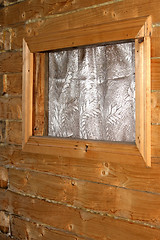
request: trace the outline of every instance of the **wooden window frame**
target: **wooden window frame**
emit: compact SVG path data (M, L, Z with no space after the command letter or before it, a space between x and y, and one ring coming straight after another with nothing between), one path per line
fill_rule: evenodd
M151 43L152 23L151 16L135 18L96 25L88 26L78 29L72 29L54 32L55 31L51 27L39 32L38 36L25 38L23 41L23 78L22 109L23 113L22 136L22 151L43 154L48 154L65 157L86 158L92 158L97 159L101 156L106 157L108 153L129 154L142 156L147 166L151 166L151 69L150 57L151 51ZM59 138L33 136L33 93L34 61L35 54L39 53L42 60L41 69L42 75L44 76L45 51L93 44L125 40L130 40L135 38L135 70L136 92L136 144L120 143L85 140L79 140Z

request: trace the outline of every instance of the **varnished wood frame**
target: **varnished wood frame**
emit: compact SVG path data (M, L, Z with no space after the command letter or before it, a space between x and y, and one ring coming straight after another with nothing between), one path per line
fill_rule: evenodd
M150 60L151 44L150 40L152 29L151 17L146 16L117 22L90 26L79 29L72 29L64 31L55 32L50 29L40 32L38 36L30 38L26 38L23 42L23 126L22 130L23 142L22 146L24 151L28 152L44 154L51 154L59 156L82 158L91 158L98 159L99 157L104 158L109 153L127 154L136 155L141 155L146 163L147 166L151 166L151 85ZM129 39L135 39L135 49L136 67L135 71L136 75L136 145L132 144L110 143L106 142L82 140L76 140L56 138L46 137L40 137L32 136L32 118L33 96L33 72L34 68L33 63L33 54L39 52L70 47L86 45L114 41L126 40Z

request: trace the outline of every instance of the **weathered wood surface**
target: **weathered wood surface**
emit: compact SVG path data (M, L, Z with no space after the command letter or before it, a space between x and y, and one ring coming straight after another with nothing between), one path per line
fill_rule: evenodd
M8 170L5 168L0 166L0 188L7 188L8 184Z
M2 197L0 197L0 207L10 211L12 213L17 214L30 219L40 222L44 224L50 225L56 228L60 228L66 231L73 232L77 234L99 240L105 237L113 239L125 239L129 236L132 236L132 239L142 239L143 236L146 239L151 239L151 237L159 237L159 230L153 229L136 223L132 224L126 221L118 220L106 216L102 216L98 214L90 213L84 210L74 208L65 206L66 205L55 204L38 199L34 198L26 197L7 191L2 193ZM155 205L155 209L158 204L156 200ZM8 206L8 201L10 202L10 206ZM136 215L136 219L140 216ZM153 223L157 224L157 221Z
M9 73L7 72L11 73L22 72L22 52L3 52L5 53L0 53L0 63L1 61L0 68L0 73Z
M5 93L9 95L15 96L16 95L22 95L22 74L20 73L16 73L18 74L8 74L3 76L3 77L5 84Z
M148 193L137 191L130 190L122 187L115 187L103 184L92 182L87 182L82 180L74 179L70 179L63 177L54 176L46 174L35 173L27 171L18 171L10 169L9 174L10 183L9 187L11 190L29 194L33 196L37 196L51 200L71 205L75 207L84 209L89 209L107 214L111 214L115 216L129 219L143 221L160 226L159 211L157 208L160 203L160 197L154 193Z
M12 235L17 239L26 239L28 236L30 239L53 240L84 240L84 238L79 237L75 236L70 233L66 233L51 229L48 229L48 228L41 225L25 221L16 217L12 217L11 226Z
M112 0L114 1L96 0L92 1L86 0L82 0L72 1L74 0L67 1L57 0L59 1L51 0L44 1L40 2L39 0L30 1L29 0L19 3L18 9L16 5L10 6L4 9L0 9L0 23L4 26L11 25L24 22L28 20L35 19L39 18L40 19L44 17L58 14L70 15L69 12L77 14L77 24L80 20L81 22L87 17L88 21L91 15L93 18L96 11L96 18L100 17L104 19L104 21L110 21L119 20L135 17L153 15L153 22L159 22L160 18L158 14L154 14L160 10L160 4L158 0L150 1L151 0L131 1L121 1Z
M6 129L7 133L6 140L9 144L17 144L21 145L22 143L22 122L12 121L11 122L7 122L7 131Z
M158 226L159 222L160 166L160 157L152 158L152 168L146 168L140 155L133 155L133 150L129 149L126 155L111 151L104 156L101 155L101 147L96 156L88 151L86 159L82 158L57 156L23 153L17 145L22 143L21 130L21 123L16 120L12 122L4 119L0 121L0 166L9 167L9 173L10 187L15 191L22 192L23 196L14 193L2 191L0 195L0 206L12 213L20 214L18 219L11 215L12 221L11 230L13 238L21 240L26 238L41 239L80 239L71 234L79 234L92 240L122 240L127 239L140 240L144 239L149 240L153 239L160 240L160 229L146 227L141 224L127 222L133 219L140 220L144 223L151 223ZM156 0L127 1L81 0L71 1L53 0L42 1L36 0L31 1L27 0L18 4L0 9L0 24L5 28L0 33L0 50L12 50L14 51L0 53L1 64L0 69L1 75L0 94L10 94L8 98L15 102L13 95L21 95L21 85L22 53L13 50L22 48L22 39L29 36L36 35L40 29L45 28L50 21L42 17L51 16L55 21L54 26L57 31L64 27L68 29L72 27L77 28L86 27L96 21L104 23L136 17L152 15L154 28L153 28L151 56L152 84L152 97L152 124L159 124L159 100L160 78L159 65L160 49L159 45L160 29L158 24L160 20L160 2ZM64 204L68 203L78 207L82 206L94 209L103 209L116 216L124 216L126 221L119 220L109 217L87 212L83 210L71 208L61 205L55 204L25 196L25 194L29 194L59 201ZM160 156L159 132L159 125L153 125L152 130L152 156ZM41 225L37 226L37 222L51 224L51 228L55 227L70 232L61 234L55 230L48 229ZM12 112L8 111L6 117L16 117L16 111ZM35 223L25 221L22 216L31 218ZM0 233L0 239L8 239L6 235ZM31 21L40 18L37 22ZM76 21L72 22L74 17Z
M8 150L8 154L5 149L3 155L8 159L3 161L11 162L14 166L30 172L30 168L32 170L43 172L50 173L54 175L67 176L73 178L77 178L83 180L103 183L117 186L122 187L143 191L147 191L160 193L159 179L159 175L160 167L158 159L151 159L157 164L153 164L152 168L146 168L144 162L139 159L134 158L131 162L127 155L124 162L119 163L119 155L117 155L117 161L112 162L112 155L104 161L100 157L99 160L89 159L81 159L71 158L55 157L47 155L34 154L22 153L20 148L11 147Z
M10 240L11 238L7 235L0 232L0 239L3 240ZM13 239L15 239L14 237Z
M32 122L33 128L33 135L36 136L43 136L44 134L44 126L45 122L44 117L44 111L45 101L44 103L45 97L45 53L36 53L34 57L34 63L35 69L33 79L33 124ZM48 125L48 121L46 124Z
M8 233L10 229L9 230L10 224L9 214L8 216L4 211L0 211L0 231L4 233Z
M0 143L4 143L6 140L6 121L0 120Z
M16 120L17 119L22 119L22 101L21 97L0 97L0 119L12 119Z

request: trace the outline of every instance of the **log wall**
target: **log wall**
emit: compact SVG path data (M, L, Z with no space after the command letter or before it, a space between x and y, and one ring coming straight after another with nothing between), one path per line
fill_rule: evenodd
M12 238L18 240L22 239L89 240L122 240L126 239L139 240L160 240L160 110L160 9L160 0L154 0L55 0L0 0L0 239L4 240ZM105 160L99 152L99 160L91 157L87 159L59 157L22 152L22 49L22 39L26 37L37 34L39 29L43 27L50 18L54 19L53 27L58 28L82 27L89 22L101 21L108 22L152 15L153 26L151 58L152 100L152 168L146 167L141 156L133 156L129 151L126 156L112 152L106 156ZM72 23L73 14L77 21Z

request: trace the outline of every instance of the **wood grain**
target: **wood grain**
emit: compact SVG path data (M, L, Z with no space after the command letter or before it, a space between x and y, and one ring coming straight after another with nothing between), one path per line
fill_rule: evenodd
M22 70L22 53L20 52L3 52L5 53L0 53L0 63L1 61L0 68L0 73L12 73L21 72Z
M73 14L70 19L68 16L64 16L61 18L57 18L57 21L52 19L48 19L42 23L40 27L36 24L34 29L33 26L31 31L30 36L25 38L29 46L31 52L45 51L70 47L80 46L93 44L107 42L112 41L116 41L128 39L134 39L137 35L139 31L145 23L148 17L143 17L111 22L103 22L102 18L98 24L98 20L95 22L89 20L88 23L85 20L85 25L79 26L75 26L72 24L72 28L68 28L68 21L72 21L72 23L77 23L76 22L77 17Z
M44 225L40 225L26 221L23 220L15 217L12 217L11 226L12 235L17 239L25 239L28 237L32 239L36 239L47 240L82 240L85 238L78 237L71 234L69 234L55 230L49 229L48 228L43 226Z
M155 57L160 57L160 47L159 43L160 33L160 27L154 27L153 30L151 44L151 57L157 58Z
M21 146L22 142L22 123L20 122L14 121L10 121L12 122L7 122L7 134L6 141L10 144L20 144Z
M44 134L44 130L45 118L44 120L45 115L44 111L45 101L45 53L36 53L34 57L34 63L35 69L33 79L33 124L32 122L33 134L35 136L43 136Z
M152 98L151 97L152 105L152 123L155 123L153 124L158 123L159 125L160 121L160 92L152 92L152 96L151 94Z
M10 210L10 212L31 219L35 221L40 221L41 223L49 225L66 231L95 239L95 240L102 239L107 236L108 238L115 239L125 239L129 236L132 236L132 239L142 239L142 235L146 239L151 239L152 235L155 238L159 236L159 230L144 226L136 223L132 224L126 221L117 220L110 217L104 216L102 217L101 215L87 212L87 211L66 206L43 201L39 199L26 197L7 191L7 192L0 194L0 207L2 208L7 207L6 210ZM159 204L154 194L155 199L154 204L149 205L154 207L154 212L158 210L157 206ZM132 218L140 219L139 218L140 213L133 215ZM150 212L151 216L147 214L145 218L149 217L148 221L153 216L153 212ZM144 203L142 211L140 206L138 211L142 212L145 207ZM157 217L159 210L154 216L153 221ZM158 217L154 223L154 225L158 224ZM10 201L10 209L6 202ZM126 198L127 200L125 193L122 199ZM130 206L130 202L128 198L128 203ZM3 200L3 199L5 199L5 204ZM117 198L115 201L119 199ZM138 203L136 206L138 207ZM41 211L38 210L41 209Z
M33 105L32 107L33 101L32 103L33 99L33 54L31 53L30 52L27 44L24 39L23 44L23 80L22 98L22 116L23 120L22 131L22 141L23 147L26 142L27 142L29 137L32 136L32 111Z
M12 74L4 75L4 77L3 77L5 82L6 82L5 86L5 90L6 94L14 96L12 95L22 95L22 74L20 73L16 73L18 74Z
M35 173L27 171L18 171L10 169L9 173L9 177L10 183L9 187L11 190L29 194L33 196L37 196L67 204L84 209L89 209L107 214L113 214L114 216L121 217L129 219L142 221L142 219L147 222L158 225L159 227L160 221L159 217L159 212L157 208L160 200L159 196L152 193L147 193L139 191L135 191L127 189L122 187L110 186L93 182L81 181L77 179L70 179L63 177L54 176L46 174ZM150 210L146 209L150 206Z
M77 21L81 20L83 22L84 17L88 16L87 18L96 14L97 16L102 18L109 22L109 21L120 20L129 18L136 17L151 15L153 16L153 22L159 22L159 15L155 13L159 11L160 6L159 5L159 1L157 0L152 1L148 0L147 1L143 0L139 1L138 0L134 1L114 1L106 0L108 1L100 0L93 0L92 2L88 0L82 0L72 1L74 0L67 1L57 0L59 1L52 0L48 0L44 2L40 2L39 0L30 1L28 0L18 4L18 15L17 12L17 5L10 6L0 10L0 21L3 26L13 25L14 24L23 23L28 20L33 19L42 18L46 16L56 15L57 14L64 15L74 11L77 16Z
M0 239L3 240L7 240L11 239L9 236L0 232ZM14 237L13 239L15 239Z
M7 188L8 184L8 172L6 168L0 166L0 188Z
M43 172L50 173L53 175L67 176L70 178L77 178L83 180L113 185L143 191L147 191L160 193L159 178L160 165L158 163L158 157L155 165L153 164L152 168L147 168L142 160L136 157L134 157L131 161L127 155L123 157L123 162L118 160L121 160L121 155L117 154L116 157L113 153L109 158L103 159L100 158L96 160L94 159L81 159L71 158L57 157L46 155L22 153L20 149L13 148L8 155L8 161L11 161L14 165L14 166L30 172L32 170ZM111 160L115 156L115 162Z
M0 231L4 233L8 233L9 231L10 223L10 219L8 215L3 211L0 211Z
M160 157L160 140L159 142L160 136L160 125L153 125L152 128L152 156L159 157Z
M17 119L22 119L22 101L21 97L0 97L0 119L12 119L16 120Z
M160 59L152 59L151 62L151 73L152 87L151 85L152 90L160 90Z

